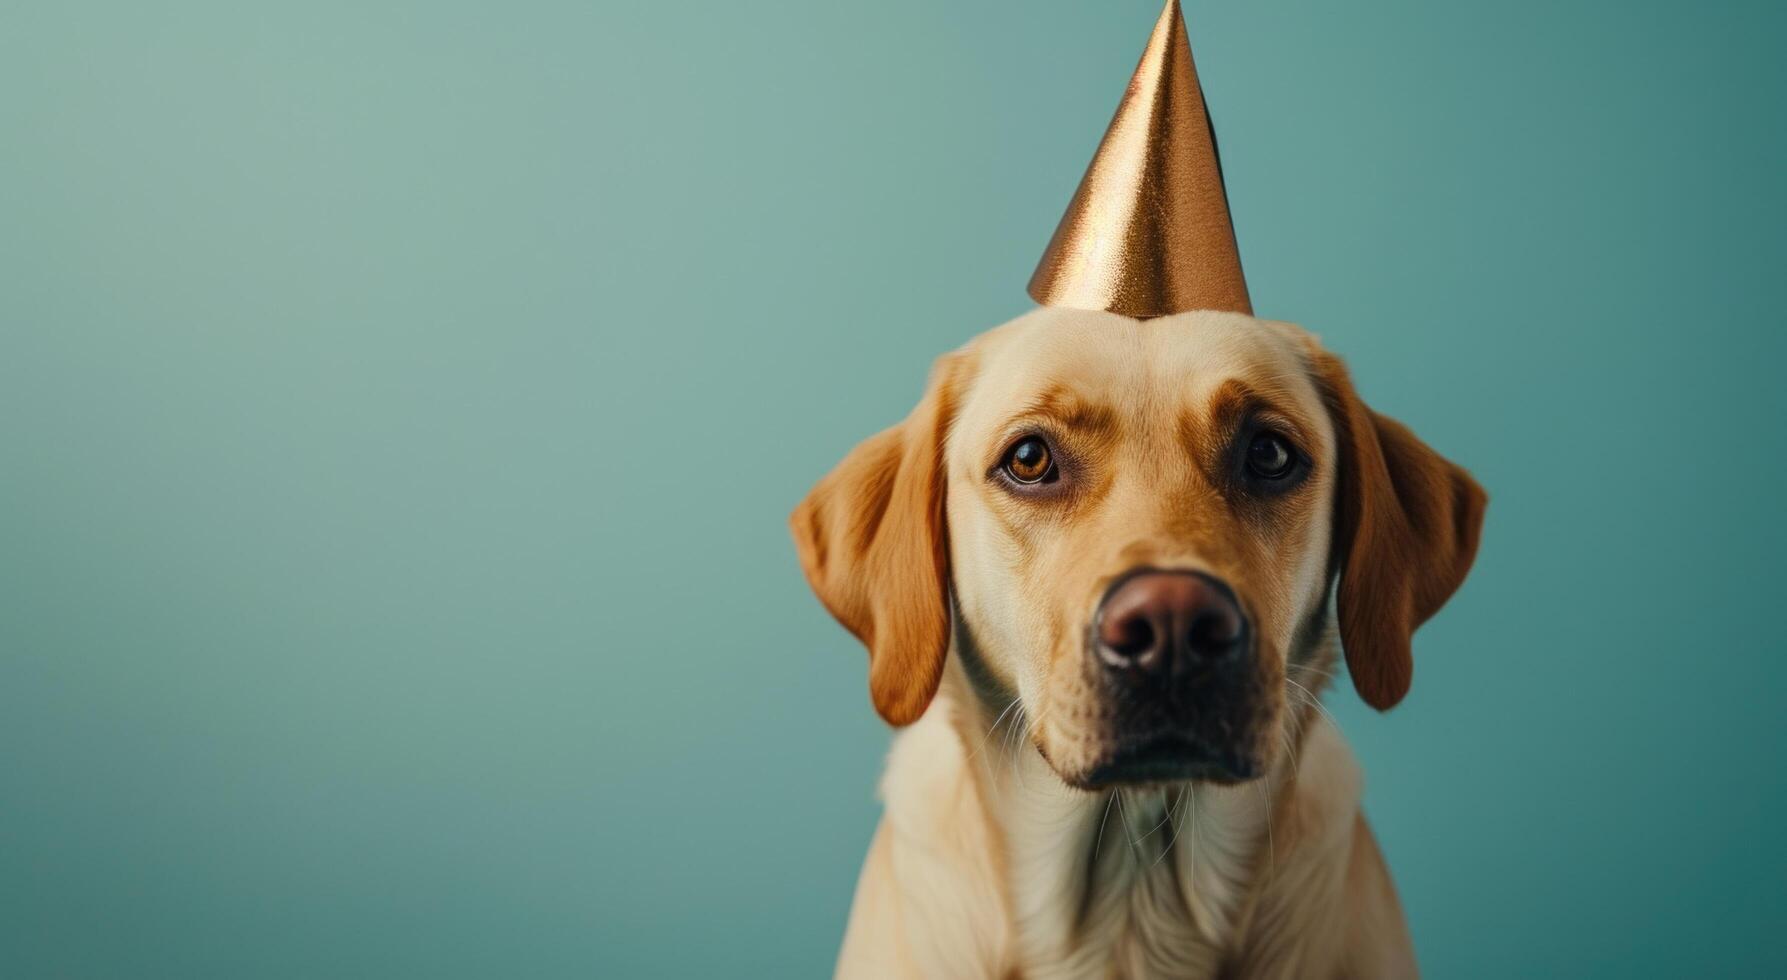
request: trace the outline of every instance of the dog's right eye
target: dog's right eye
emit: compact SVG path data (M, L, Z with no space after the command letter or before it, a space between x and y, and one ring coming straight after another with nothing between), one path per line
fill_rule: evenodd
M1270 432L1255 435L1248 446L1247 465L1253 475L1263 480L1272 481L1280 480L1287 476L1295 465L1296 458L1289 445L1282 437Z
M1028 485L1040 483L1052 476L1054 472L1053 456L1047 444L1040 437L1030 436L1019 441L1007 453L1002 467L1009 477L1019 483Z

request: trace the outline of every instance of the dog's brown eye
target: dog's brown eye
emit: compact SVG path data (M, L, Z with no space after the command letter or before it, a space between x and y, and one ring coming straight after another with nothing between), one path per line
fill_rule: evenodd
M1247 467L1253 475L1264 480L1280 480L1290 473L1296 462L1296 458L1289 445L1282 437L1272 433L1261 433L1254 436L1248 448Z
M1006 472L1019 483L1032 484L1040 482L1050 475L1053 468L1053 458L1048 446L1042 439L1032 436L1022 440L1009 450L1004 465Z

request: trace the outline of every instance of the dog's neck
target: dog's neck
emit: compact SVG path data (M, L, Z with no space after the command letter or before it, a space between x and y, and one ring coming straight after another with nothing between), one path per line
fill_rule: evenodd
M1030 723L1019 704L985 696L953 656L935 705L895 746L884 787L893 833L934 842L937 829L911 825L938 819L937 799L949 800L947 822L963 846L913 862L909 886L929 892L912 903L924 907L940 949L965 946L996 972L1019 970L1025 978L1105 976L1116 963L1122 975L1211 976L1234 957L1246 922L1289 845L1283 816L1299 781L1297 757L1327 726L1311 703L1301 705L1292 752L1260 780L1236 786L1201 783L1094 793L1071 789L1058 778L1027 737ZM1005 913L1003 924L986 923L986 897ZM947 769L936 766L940 757L954 760ZM1351 764L1341 745L1343 771Z
M1255 783L1232 787L1195 783L1091 793L1066 787L1025 736L1029 719L1017 708L981 727L987 713L983 700L957 686L954 697L968 701L958 714L973 719L972 726L956 723L990 818L1004 845L1012 936L1029 977L1045 967L1058 976L1098 975L1116 959L1132 961L1126 975L1200 976L1215 973L1261 863L1271 858L1270 818L1273 796L1282 789L1277 772Z

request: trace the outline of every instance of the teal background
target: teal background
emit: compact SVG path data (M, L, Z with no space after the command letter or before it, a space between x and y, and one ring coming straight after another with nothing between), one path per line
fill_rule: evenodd
M805 592L783 529L786 511L834 460L915 402L930 358L1028 308L1022 287L1101 134L1159 7L1155 0L676 3L12 3L0 8L0 974L8 977L817 976L828 972L877 807L872 792L887 734L866 703L863 654ZM1187 14L1222 142L1246 265L1261 313L1307 324L1350 360L1365 396L1475 471L1494 498L1474 577L1418 641L1418 682L1405 705L1380 717L1343 687L1329 699L1369 773L1368 807L1398 878L1423 964L1432 977L1779 976L1786 967L1781 597L1783 464L1784 18L1775 3L1194 3Z

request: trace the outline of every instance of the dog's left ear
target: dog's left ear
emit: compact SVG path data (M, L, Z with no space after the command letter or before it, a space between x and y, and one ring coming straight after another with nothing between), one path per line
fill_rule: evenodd
M1335 425L1339 442L1334 547L1340 578L1337 599L1342 644L1349 671L1361 698L1379 710L1388 710L1404 697L1412 681L1411 637L1416 628L1437 612L1460 586L1474 561L1487 502L1486 494L1467 471L1440 456L1397 421L1371 411L1356 394L1344 365L1334 356L1318 349L1313 355L1315 372Z
M870 692L877 711L888 723L901 727L917 720L929 705L939 685L949 640L948 559L942 450L954 409L962 355L949 355L937 363L925 396L905 421L861 443L808 494L789 519L799 558L810 586L831 614L866 645L870 655Z

